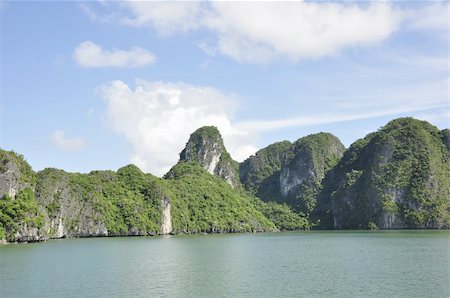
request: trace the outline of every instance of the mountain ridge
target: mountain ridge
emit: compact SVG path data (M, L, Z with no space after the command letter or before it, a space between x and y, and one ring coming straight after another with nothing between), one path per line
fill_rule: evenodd
M132 164L113 171L92 171L88 174L72 173L50 168L35 173L22 156L10 151L0 150L0 242L26 242L41 241L52 238L107 236L137 236L162 234L250 232L319 228L336 229L445 228L450 227L450 129L440 130L428 123L411 118L400 118L391 121L379 130L355 142L346 150L338 138L328 133L319 133L300 138L295 142L283 141L269 145L239 164L232 159L225 147L218 128L212 126L199 128L189 138L177 164L162 179L145 173Z

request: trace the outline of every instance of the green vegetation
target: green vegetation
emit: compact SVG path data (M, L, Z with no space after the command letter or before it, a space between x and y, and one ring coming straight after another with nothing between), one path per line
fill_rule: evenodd
M0 232L1 237L11 242L15 241L15 235L19 230L21 226L25 226L29 228L36 228L40 229L44 224L44 218L43 214L39 212L39 207L33 192L32 188L27 188L20 191L15 198L11 198L9 195L4 195L0 202L0 223L2 228Z
M172 222L175 233L191 233L210 232L214 233L233 232L272 231L276 229L275 225L269 220L256 208L252 202L252 198L239 193L224 181L217 177L209 174L202 168L198 164L185 162L181 162L172 168L166 177L170 177L167 183L171 188Z
M291 207L286 204L281 204L274 202L264 202L256 198L255 197L254 203L259 211L266 217L275 224L275 225L280 231L297 230L308 230L312 227L308 221L307 217L302 214L297 213L291 209Z
M240 178L242 183L248 191L264 200L268 200L272 199L276 196L279 196L279 172L280 172L284 156L292 145L289 141L282 141L271 145L258 151L256 154L250 157L242 163L240 164L239 168Z
M202 160L205 156L206 151L212 147L214 143L218 144L221 150L224 149L223 141L219 131L215 126L205 126L198 129L193 133L191 134L188 142L185 148L180 155L180 160L196 162L201 164L205 161Z
M370 134L365 138L354 143L345 154L341 162L334 168L333 172L326 181L322 195L322 201L326 201L328 197L334 202L335 212L339 228L366 228L369 221L379 228L385 228L394 225L405 228L446 227L450 208L450 165L448 161L448 152L442 140L442 133L435 127L426 122L408 118L402 118L390 122L376 133ZM395 223L388 223L383 220L387 216L395 219Z
M19 179L19 182L28 184L29 188L30 187L34 186L36 181L36 176L29 164L26 161L22 155L18 154L13 151L7 151L0 149L0 173L4 173L7 171L13 172L14 176Z
M94 229L98 223L104 223L110 235L117 235L138 234L145 235L149 232L155 233L159 232L160 214L160 203L161 197L156 197L155 185L156 177L142 173L136 166L130 165L119 169L117 173L110 171L94 171L88 174L70 173L55 169L46 169L38 173L38 182L36 191L39 195L39 199L46 207L49 219L55 218L63 204L66 210L64 220L69 233L76 234L78 224L83 216L89 224L88 228Z
M294 143L294 147L289 155L309 155L312 163L312 168L317 172L318 176L323 178L324 174L330 169L336 165L342 156L345 148L336 136L329 133L320 132L301 138ZM293 157L287 159L296 158L293 156Z
M239 164L231 158L224 145L223 140L217 128L213 126L206 126L198 129L193 133L190 136L189 140L184 149L180 154L180 161L187 162L195 162L212 173L224 179L234 187L240 187L239 172Z
M344 147L332 134L320 133L301 138L293 144L287 141L276 143L261 150L241 164L234 161L226 150L216 127L204 127L193 133L185 149L180 155L181 161L170 170L163 179L142 172L134 165L125 166L117 171L94 171L88 174L70 173L51 168L35 173L22 156L12 152L0 150L0 238L9 241L34 241L63 235L70 237L100 235L151 235L160 233L164 202L170 202L173 233L205 233L250 232L285 230L301 230L314 228L363 229L410 228L450 228L450 130L440 131L429 123L408 118L393 120L378 131L355 142L343 155ZM205 170L221 155L212 175Z

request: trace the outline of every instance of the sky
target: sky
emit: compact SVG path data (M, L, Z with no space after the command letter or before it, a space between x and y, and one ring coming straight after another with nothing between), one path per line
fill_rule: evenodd
M0 1L0 148L21 153L36 171L51 167L77 172L118 168L133 163L146 172L161 176L175 164L191 133L203 125L214 125L218 127L233 158L241 161L265 146L281 140L294 141L303 136L323 131L336 135L347 146L398 117L413 117L431 122L440 129L449 128L450 110L449 81L449 2L442 1L270 2L212 2L52 1L46 2Z

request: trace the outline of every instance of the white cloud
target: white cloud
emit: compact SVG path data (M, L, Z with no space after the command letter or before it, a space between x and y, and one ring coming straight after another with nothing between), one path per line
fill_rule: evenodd
M253 120L236 122L233 118L233 111L236 105L237 95L226 94L214 88L202 86L195 86L183 83L148 82L137 80L135 88L131 88L123 81L113 81L99 88L106 105L106 121L112 129L126 138L133 148L131 161L143 169L157 175L161 175L167 172L171 166L175 164L191 133L198 128L205 125L216 125L224 138L225 145L234 159L241 161L257 151L259 137L264 133L272 130L296 127L306 127L387 116L410 115L418 115L432 109L448 107L448 101L443 86L448 83L447 80L437 83L406 90L400 88L383 90L363 97L338 98L330 104L336 112L297 115L297 117L271 120Z
M146 50L138 47L133 47L131 50L127 51L115 49L110 51L102 49L102 47L90 41L86 41L81 43L74 49L73 56L78 65L82 67L140 67L152 64L155 62L155 58L153 54Z
M165 35L180 31L186 31L198 28L200 24L199 22L201 11L201 2L175 1L128 1L126 4L131 12L132 16L123 17L120 22L125 25L136 26L136 27L149 25L154 27L160 35Z
M411 27L415 29L449 31L450 29L449 13L450 9L450 3L446 1L441 2L436 2L425 6L420 9L414 10L408 12L408 18Z
M134 90L122 81L114 81L99 88L106 105L106 119L111 128L118 133L123 134L133 148L133 154L131 161L144 170L160 176L165 173L178 161L179 154L184 147L191 133L201 126L213 125L218 127L224 139L225 144L233 158L241 161L256 151L255 143L256 139L241 130L237 130L232 122L232 117L235 104L235 96L223 93L213 88L179 83L149 82L137 80Z
M294 60L305 58L317 58L335 53L343 48L381 41L387 38L397 27L398 19L396 14L388 3L377 3L371 4L366 8L361 8L354 4L290 2L280 3L274 2L252 3L247 2L238 4L223 2L213 2L214 8L220 17L211 17L206 20L208 27L213 28L219 32L218 51L240 61L259 62L267 61L273 56L282 55Z
M71 151L75 151L83 149L86 147L86 142L84 139L77 137L79 138L67 138L65 135L64 131L60 130L56 130L51 134L50 139L53 144L59 148L65 150Z
M333 54L344 48L379 42L387 38L396 30L401 18L399 13L387 2L372 3L364 7L349 3L276 2L139 2L132 1L126 3L132 15L120 19L123 24L135 26L152 26L158 33L162 35L199 29L206 29L214 32L218 36L213 44L200 43L209 55L216 53L226 55L238 61L254 63L266 63L279 56L294 60L306 58L317 58Z

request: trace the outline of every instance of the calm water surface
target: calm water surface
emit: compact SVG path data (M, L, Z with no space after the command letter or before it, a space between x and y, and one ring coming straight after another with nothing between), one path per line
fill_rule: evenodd
M132 297L363 297L450 297L450 231L415 231L391 232L307 232L285 233L131 238L107 238L54 240L44 243L0 246L0 297L7 297Z

